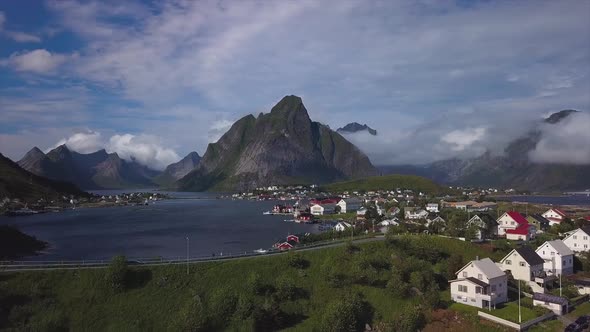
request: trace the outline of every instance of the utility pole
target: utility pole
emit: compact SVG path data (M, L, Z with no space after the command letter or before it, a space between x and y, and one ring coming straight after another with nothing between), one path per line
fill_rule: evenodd
M189 238L188 236L186 237L187 249L186 265L187 271L187 275L189 275Z
M520 278L518 281L518 297L519 315L519 324L520 324L522 320L521 313L521 299L520 282Z
M561 272L559 275L560 289L559 287L560 291L560 298L562 295L562 283Z

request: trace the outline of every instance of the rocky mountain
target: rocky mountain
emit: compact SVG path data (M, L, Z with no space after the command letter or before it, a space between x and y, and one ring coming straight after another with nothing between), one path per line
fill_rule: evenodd
M172 184L186 175L196 167L200 161L202 157L195 151L191 152L180 161L169 165L163 172L154 179L155 182L161 185L166 186Z
M337 180L364 177L379 173L363 153L339 134L326 126L310 120L308 113L301 99L296 96L286 96L266 114L261 114L257 117L249 115L240 119L215 143L209 144L205 154L196 168L176 183L180 189L193 191L210 190L246 189L263 185L300 183L325 183Z
M88 154L82 154L69 150L66 145L61 145L45 154L36 147L29 151L18 163L23 168L37 175L60 181L70 182L83 189L107 189L156 186L152 179L160 173L133 161L129 162L122 159L115 153L108 154L104 149Z
M378 135L376 130L371 128L365 124L362 125L356 122L353 122L348 124L343 127L337 129L337 132L343 134L355 133L359 132L366 131L372 135L374 136Z
M36 201L41 198L48 200L72 195L77 197L82 196L87 196L88 194L82 191L74 185L70 183L51 180L34 174L22 168L16 163L0 154L0 200L6 197L11 198L17 198L29 202Z
M412 166L408 165L402 166L385 166L380 169L385 173L414 174L428 177L440 183L480 186L497 186L538 191L553 191L583 189L590 188L590 165L552 164L534 163L529 158L529 153L535 149L541 138L540 123L537 127L509 144L502 155L497 155L487 152L477 158L467 159L453 159L438 161L428 165ZM555 124L577 112L573 110L565 110L553 114L543 121L547 124Z

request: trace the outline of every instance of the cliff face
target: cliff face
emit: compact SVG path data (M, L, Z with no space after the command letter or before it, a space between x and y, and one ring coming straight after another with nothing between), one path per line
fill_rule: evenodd
M201 159L200 155L196 152L191 152L178 162L168 165L166 169L159 175L153 180L161 186L170 186L193 170L199 163Z
M88 154L82 154L69 150L64 144L45 154L35 147L29 152L17 163L22 167L34 174L55 180L68 182L85 189L104 189L134 187L143 187L156 186L152 180L159 172L151 170L135 162L129 162L122 159L115 153L108 154L104 149Z
M246 116L239 120L215 143L210 144L198 167L178 181L178 187L183 190L218 190L251 188L263 185L299 183L324 183L336 180L376 175L377 171L366 156L340 135L322 124L311 121L301 98L294 96L286 96L267 114L262 114L257 118L252 115Z

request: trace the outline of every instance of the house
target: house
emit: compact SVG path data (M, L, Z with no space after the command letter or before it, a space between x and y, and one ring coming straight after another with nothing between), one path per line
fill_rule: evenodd
M490 216L491 215L485 214L481 214L479 215L475 215L467 221L467 227L476 227L475 239L481 240L485 239L490 238L495 235L497 235L498 226L495 219Z
M335 231L341 232L347 229L348 228L352 227L352 225L346 222L340 221L342 222L338 222L333 228Z
M539 256L544 259L544 270L555 275L568 275L573 274L573 251L568 248L562 240L554 240L552 241L547 241L537 248L536 251Z
M536 232L536 226L529 224L523 224L514 229L506 229L506 240L515 240L528 241L535 238Z
M487 202L465 201L459 202L442 202L442 206L445 207L454 208L470 212L483 212L495 209L498 205L494 202Z
M299 243L299 239L298 236L294 235L288 235L286 239L287 239L287 242L292 242Z
M325 210L325 209L322 205L316 204L315 204L310 207L310 213L313 215L323 215Z
M427 227L431 225L432 224L437 224L441 226L442 226L443 230L446 225L446 221L440 216L436 216L436 217L432 219L428 218L426 221L426 225Z
M506 236L506 231L511 229L513 230L517 228L522 225L528 224L528 221L519 213L515 211L506 211L501 217L497 219L498 226L498 230L497 234L500 236Z
M546 282L553 280L553 276L548 276L544 270L544 260L531 248L527 246L523 246L512 250L505 257L501 259L498 265L504 272L511 274L514 279L524 281L535 290L540 292L544 292L544 288L538 286L544 286ZM534 285L531 283L537 283Z
M386 211L386 216L391 217L397 217L397 216L401 211L399 207L393 207Z
M359 208L356 212L357 214L357 217L364 217L365 213L366 215L367 209L364 207Z
M295 214L296 222L310 223L313 222L313 216L311 213L301 212L300 212Z
M275 244L275 248L279 249L280 250L288 250L293 248L294 247L291 243L287 242L281 242L283 243L279 243Z
M532 214L526 217L526 218L530 225L531 224L536 226L537 232L543 232L547 230L550 226L550 221L543 217L542 215L538 214Z
M389 219L384 220L379 223L380 226L386 226L384 227L391 226L397 226L401 223L399 223L399 219L394 217L395 218Z
M340 209L339 213L346 213L347 211L347 202L343 199L341 199L337 204L336 202L336 207L337 205Z
M439 211L439 207L437 203L428 203L426 206L426 211L427 211L431 213L438 213Z
M412 208L407 207L409 208L405 208L405 219L415 220L418 219L424 219L428 216L428 212L424 210L420 209Z
M562 297L549 294L539 293L533 293L533 306L541 306L546 308L552 311L558 315L563 315L567 313L569 309L568 306L568 300Z
M507 284L508 279L506 274L489 258L471 261L456 273L457 279L449 281L452 301L481 308L490 308L507 301L507 293L508 289Z
M556 208L551 208L541 215L550 221L550 226L561 223L567 216L564 211L561 210Z
M590 250L590 226L584 226L573 231L568 233L568 235L562 240L568 248L575 252L582 252Z

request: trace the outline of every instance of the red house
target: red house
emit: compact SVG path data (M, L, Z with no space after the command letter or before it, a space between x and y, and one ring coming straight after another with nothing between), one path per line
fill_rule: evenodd
M298 236L294 235L288 235L287 238L287 242L294 242L299 243L299 239Z
M276 244L275 243L275 247L279 249L280 250L288 250L293 248L293 245L291 243L287 242L282 242L284 243Z

